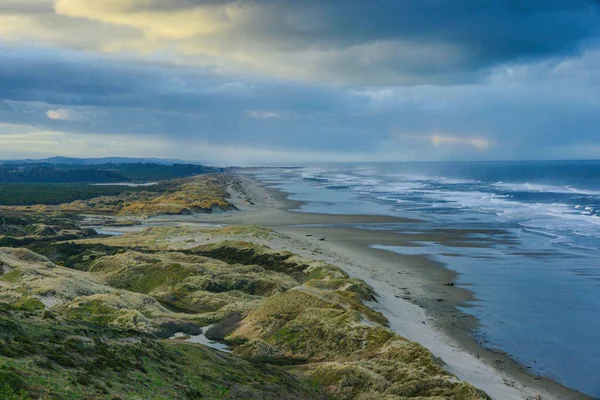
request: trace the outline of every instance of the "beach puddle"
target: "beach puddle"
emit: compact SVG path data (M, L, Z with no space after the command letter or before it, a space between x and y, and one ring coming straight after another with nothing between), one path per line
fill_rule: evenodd
M108 230L102 229L94 229L99 235L118 236L120 236L124 234L126 232Z
M227 344L209 339L205 336L205 332L212 326L208 326L201 328L201 333L197 335L190 335L183 332L178 332L168 339L181 340L193 343L200 344L225 352L230 353L231 351Z
M94 183L90 185L93 186L118 186L137 187L145 187L157 185L160 182L147 182L143 183L125 182L112 182L107 183Z

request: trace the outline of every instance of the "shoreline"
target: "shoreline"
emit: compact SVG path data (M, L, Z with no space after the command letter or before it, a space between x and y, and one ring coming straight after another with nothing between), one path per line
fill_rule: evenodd
M231 201L237 205L241 212L207 216L202 219L212 222L227 224L253 224L267 227L293 238L293 247L284 249L309 257L325 260L339 266L351 275L364 280L374 288L379 298L379 302L370 305L388 317L391 329L410 340L420 343L445 362L448 370L464 380L480 388L496 399L543 399L591 399L591 397L561 385L549 378L532 374L525 366L499 350L484 348L470 332L481 324L476 318L461 311L457 307L469 307L468 301L474 300L473 293L467 289L444 285L455 280L457 273L424 256L403 255L369 246L376 245L398 245L400 241L393 231L358 229L347 225L358 224L407 223L415 220L388 216L319 214L291 211L301 206L302 202L288 199L289 194L268 186L253 175L237 174L245 183L245 188L256 204L250 206L240 194L233 193Z
M371 247L375 245L404 246L415 239L414 235L400 235L404 223L418 222L413 219L381 215L363 215L323 214L289 211L301 207L302 202L289 199L289 194L270 186L253 175L235 173L240 183L229 187L229 202L235 205L240 211L222 213L183 215L161 215L142 220L140 225L129 227L114 227L106 228L115 231L130 232L154 226L174 226L206 229L231 225L255 225L269 228L281 234L274 238L250 238L252 242L266 245L276 250L284 250L309 258L323 260L339 267L355 278L362 279L376 291L378 300L367 305L382 313L389 320L391 329L398 334L425 347L444 362L447 370L463 380L487 392L492 398L500 400L535 399L592 399L549 378L535 375L524 366L503 352L483 347L472 334L472 330L481 325L475 317L461 311L458 307L468 307L475 295L467 288L445 284L456 280L458 274L424 255L406 255ZM445 243L458 242L454 231L444 228L419 235L419 240L441 241ZM393 224L396 231L359 229L369 225Z

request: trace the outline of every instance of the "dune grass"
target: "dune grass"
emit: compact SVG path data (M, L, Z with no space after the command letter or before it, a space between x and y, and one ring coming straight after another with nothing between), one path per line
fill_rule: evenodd
M0 376L10 383L11 397L23 389L33 398L43 397L67 399L100 398L117 394L123 398L226 398L287 399L302 398L420 400L456 399L463 400L490 399L485 394L446 372L442 363L423 347L392 332L385 317L365 303L377 300L376 294L364 281L352 278L336 266L247 241L227 240L182 250L126 245L131 238L170 241L179 234L176 229L151 229L121 238L105 238L43 246L44 251L54 259L68 261L69 265L64 267L26 249L0 248ZM178 331L193 330L204 324L216 324L210 334L215 338L227 341L233 348L233 355L225 355L200 345L159 339ZM272 234L253 227L239 228L221 231L221 235L247 233Z

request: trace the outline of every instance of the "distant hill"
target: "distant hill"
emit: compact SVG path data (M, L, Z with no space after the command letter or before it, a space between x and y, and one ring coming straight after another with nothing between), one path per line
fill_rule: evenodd
M151 162L137 162L121 163L97 163L89 164L78 162L74 163L54 162L27 162L11 161L0 164L0 183L108 183L131 182L149 182L179 178L208 173L223 172L222 168L191 164L162 164ZM58 160L65 161L65 157Z
M3 164L16 164L20 163L35 164L43 163L52 164L87 165L110 164L136 164L140 163L145 164L151 163L152 164L166 165L183 164L198 164L175 159L145 158L112 157L98 158L77 158L57 156L44 159L4 160L6 161L0 161Z

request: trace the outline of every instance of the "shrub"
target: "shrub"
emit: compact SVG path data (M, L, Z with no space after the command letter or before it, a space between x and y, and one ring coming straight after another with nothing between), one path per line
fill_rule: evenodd
M0 384L0 400L29 400L31 399L23 389L17 393L12 387L7 384Z

